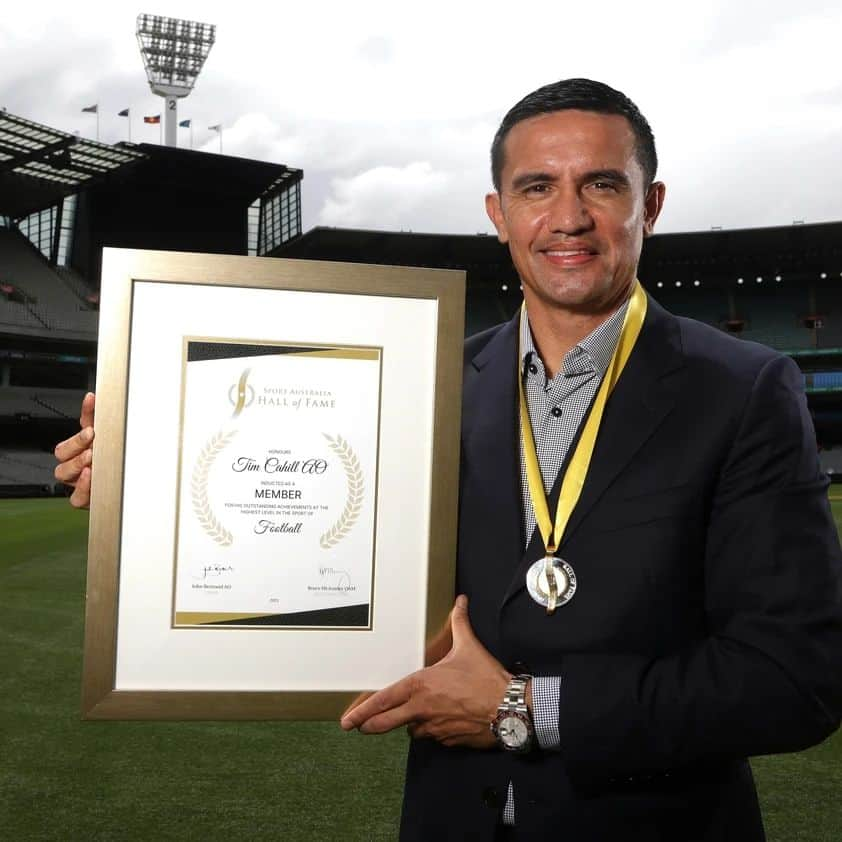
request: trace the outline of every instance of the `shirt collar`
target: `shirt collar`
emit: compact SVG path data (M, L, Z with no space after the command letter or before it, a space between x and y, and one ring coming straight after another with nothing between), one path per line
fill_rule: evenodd
M575 376L592 371L603 377L609 365L617 344L629 302L628 298L624 303L609 317L565 354L559 372L566 377ZM520 330L520 346L523 352L521 363L524 372L534 357L538 357L528 318L522 319Z

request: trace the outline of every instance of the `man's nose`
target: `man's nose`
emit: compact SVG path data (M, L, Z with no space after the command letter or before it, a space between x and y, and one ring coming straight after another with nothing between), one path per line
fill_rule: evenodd
M557 190L554 195L548 212L547 225L550 231L570 235L574 235L590 229L593 225L593 220L586 204L578 189L573 186Z

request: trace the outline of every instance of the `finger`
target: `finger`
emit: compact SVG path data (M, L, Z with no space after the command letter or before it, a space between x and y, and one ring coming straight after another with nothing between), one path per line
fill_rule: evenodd
M453 639L453 645L455 649L461 645L476 643L477 641L471 626L468 613L468 599L464 594L457 597L451 615L451 624Z
M340 723L343 730L350 730L354 728L360 728L372 718L382 714L386 711L405 703L409 698L409 693L399 688L402 682L398 683L373 694L359 704L343 714Z
M439 739L445 736L452 736L451 729L448 722L440 722L426 721L424 722L411 722L407 727L407 731L413 739L421 739L426 738Z
M344 719L352 710L372 696L375 692L371 691L366 691L359 694L348 706L341 716L340 720Z
M409 676L377 692L343 715L340 724L345 731L360 727L371 718L404 704L411 698L412 676Z
M54 471L54 475L57 480L66 484L74 484L83 470L92 464L92 451L87 449L74 458L59 464Z
M404 704L390 709L382 713L370 717L359 725L358 730L364 734L382 734L407 725L417 719L418 715L417 707L411 700Z
M451 628L451 616L449 614L443 626L427 644L425 648L425 666L432 666L443 658L449 652L452 647L453 643Z
M76 457L81 453L90 448L94 437L94 432L91 426L83 428L80 432L58 444L55 449L54 454L56 458L59 462L66 462Z
M94 427L95 396L93 392L89 392L84 396L81 408L80 421L81 428Z
M88 508L90 503L91 469L88 466L81 471L73 493L69 499L70 504L76 508Z
M428 723L416 722L410 722L406 728L408 735L413 739L419 739L431 736L429 730Z

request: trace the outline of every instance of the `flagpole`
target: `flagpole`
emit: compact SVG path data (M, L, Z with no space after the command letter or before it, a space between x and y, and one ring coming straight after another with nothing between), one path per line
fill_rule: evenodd
M190 148L192 151L193 147L193 133L192 120L191 118L190 127Z
M219 136L219 151L222 155L223 148L222 133L223 127L221 123L208 127L209 130L216 131Z
M127 116L128 126L128 142L131 143L131 111L129 107L128 112L129 112Z
M94 104L95 105L84 107L82 110L83 113L92 113L96 115L96 139L98 143L100 136L100 125L98 103Z

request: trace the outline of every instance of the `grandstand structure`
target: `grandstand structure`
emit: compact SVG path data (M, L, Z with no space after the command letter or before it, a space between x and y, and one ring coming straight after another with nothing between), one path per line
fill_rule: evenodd
M94 385L101 260L103 247L139 248L261 256L301 233L301 170L278 164L147 144L105 144L88 140L0 111L0 497L64 492L53 480L53 445L77 430L81 397Z
M695 318L742 339L765 343L791 356L801 368L825 467L842 477L842 450L832 450L842 443L842 222L762 228L655 235L645 241L638 274L650 294L673 313ZM521 301L519 280L506 248L490 235L458 235L371 231L318 227L274 250L273 256L463 269L467 272L467 309L466 334L470 335L512 316Z
M301 170L279 164L147 144L100 144L0 111L0 495L59 493L52 476L54 443L75 431L81 397L94 383L102 247L140 248L462 269L467 272L466 333L471 334L510 317L521 302L520 284L507 250L494 236L393 232L318 227L301 234ZM656 235L645 242L639 277L652 295L674 313L693 317L744 340L761 341L790 355L801 368L826 470L842 475L842 222L769 228Z

